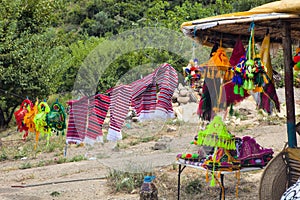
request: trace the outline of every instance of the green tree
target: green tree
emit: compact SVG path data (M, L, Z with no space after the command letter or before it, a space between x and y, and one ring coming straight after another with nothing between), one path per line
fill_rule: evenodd
M55 78L60 66L51 67L57 57L60 57L62 43L56 29L50 28L56 24L58 19L56 14L61 6L60 1L35 0L17 1L3 0L0 6L0 10L2 14L0 17L0 84L1 91L0 106L0 128L6 127L12 118L14 110L26 97L35 99L37 97L44 98L50 93L55 91Z

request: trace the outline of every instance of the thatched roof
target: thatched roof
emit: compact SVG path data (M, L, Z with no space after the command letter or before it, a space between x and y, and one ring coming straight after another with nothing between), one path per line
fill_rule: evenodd
M255 22L255 41L257 42L262 41L267 31L271 32L271 42L276 43L282 43L282 22L285 21L290 22L291 26L291 36L293 44L299 44L300 38L300 1L283 0L262 5L245 12L239 12L233 13L210 17L183 23L180 27L184 34L196 40L202 44L209 46L222 38L223 47L233 47L236 41L236 39L240 37L245 42L247 42L250 34L249 29L251 22Z

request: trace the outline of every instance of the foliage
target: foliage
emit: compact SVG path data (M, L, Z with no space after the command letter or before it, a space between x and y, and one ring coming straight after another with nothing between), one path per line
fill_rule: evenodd
M0 22L0 128L7 127L13 116L13 112L23 99L27 97L32 100L46 98L50 95L57 93L61 94L72 91L74 83L78 78L77 74L88 55L97 47L113 35L120 34L129 30L134 30L144 27L166 28L179 34L182 22L225 13L245 10L271 1L269 0L244 1L224 0L186 1L182 0L168 1L154 0L138 1L128 0L124 1L102 0L55 0L51 1L43 0L2 0L0 7L1 14ZM136 79L136 74L126 74L136 66L142 66L148 63L155 63L169 62L178 70L187 63L186 56L160 48L143 49L134 49L134 51L127 52L120 56L108 55L113 59L113 63L108 63L101 77L97 77L98 91L103 91L116 85L119 80L126 82ZM140 71L141 75L148 73L147 69ZM88 78L93 75L87 74ZM152 64L150 68L156 67ZM169 41L171 46L173 41Z

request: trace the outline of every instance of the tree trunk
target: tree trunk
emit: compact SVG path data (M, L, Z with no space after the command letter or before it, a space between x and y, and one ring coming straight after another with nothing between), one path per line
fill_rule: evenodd
M4 126L8 124L5 123L5 121L4 113L1 107L0 110L0 130L7 128Z
M7 128L13 116L13 112L14 114L16 107L17 109L18 104L16 104L9 113L9 109L6 109L4 112L2 108L0 108L0 130L3 130ZM6 120L5 116L8 116Z

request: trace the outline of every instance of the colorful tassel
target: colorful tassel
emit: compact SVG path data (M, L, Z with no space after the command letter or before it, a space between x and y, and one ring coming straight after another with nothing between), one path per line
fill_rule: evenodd
M208 169L206 171L206 182L208 183L209 180Z

